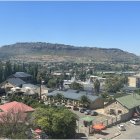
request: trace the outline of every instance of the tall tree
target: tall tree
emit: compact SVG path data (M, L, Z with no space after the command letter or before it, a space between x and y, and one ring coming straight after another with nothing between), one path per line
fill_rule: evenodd
M100 88L100 83L98 79L96 79L94 83L94 90L96 94L99 94Z
M4 81L3 80L3 65L1 61L0 62L0 82Z
M13 113L15 112L11 110L10 112L5 113L1 114L0 123L0 137L6 137L10 139L25 139L29 138L25 135L25 131L31 126L27 126L25 123L25 118L22 116L26 116L25 115L23 112L19 111L15 113ZM26 118L26 121L29 121L29 118Z
M7 61L5 65L5 78L6 78L12 74L12 66L10 61Z
M72 82L74 83L71 83L70 88L74 89L75 90L83 90L84 89L83 85L80 84L76 82Z
M90 103L90 102L89 98L85 95L83 95L82 97L81 95L80 102L84 107L88 107Z

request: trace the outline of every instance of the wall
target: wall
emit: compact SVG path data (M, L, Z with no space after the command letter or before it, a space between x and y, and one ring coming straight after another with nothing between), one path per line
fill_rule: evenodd
M128 85L131 87L136 87L136 77L128 77Z
M133 115L134 111L134 109L130 109L132 110L129 110L129 112L125 114L122 114L121 117L121 121L126 121L130 119Z
M10 91L11 88L15 87L15 86L8 82L9 83L4 83L3 87L5 87L3 88L7 90L5 91Z
M128 113L128 109L122 106L119 102L115 101L115 102L109 105L104 108L104 112L107 114L110 114L110 109L114 109L116 115L118 115L118 110L121 110L122 112L122 114Z

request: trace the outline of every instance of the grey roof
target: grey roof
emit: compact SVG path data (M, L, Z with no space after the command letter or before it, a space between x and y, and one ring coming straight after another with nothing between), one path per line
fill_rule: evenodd
M21 84L25 84L25 82L19 78L10 78L5 81L7 81L13 85L18 86L16 87L23 85Z
M85 95L91 100L89 101L94 101L98 98L101 98L99 96L89 95L85 92L82 92L76 93L75 90L61 91L55 90L55 91L48 93L47 96L55 96L60 93L61 94L66 98L68 99L79 100L80 100L83 95Z
M23 77L31 77L31 75L24 72L15 72L17 73L13 74L15 78L16 77L18 78Z

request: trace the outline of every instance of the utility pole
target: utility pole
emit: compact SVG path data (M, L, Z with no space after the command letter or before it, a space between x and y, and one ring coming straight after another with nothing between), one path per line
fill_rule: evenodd
M41 77L40 80L41 78L40 83L40 97L39 97L41 101L42 89L42 85L44 82Z

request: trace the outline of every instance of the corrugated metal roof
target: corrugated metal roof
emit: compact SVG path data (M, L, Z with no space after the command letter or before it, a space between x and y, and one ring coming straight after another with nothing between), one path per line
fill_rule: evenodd
M31 75L24 72L16 72L14 75L14 76L19 78L22 77L31 77Z
M140 95L136 94L130 94L132 95L128 95L121 97L115 99L124 106L129 109L133 109L132 108L140 106Z
M56 90L47 94L49 96L56 96L58 94L62 94L65 98L70 99L76 100L80 100L83 95L86 95L91 101L95 101L97 98L101 98L99 96L89 95L85 92L81 92L77 93L76 94L75 89L73 93L72 91L74 90L63 91L58 91Z
M25 82L19 78L10 78L5 81L7 81L13 85L17 86L17 87L22 85L23 84L27 83Z

